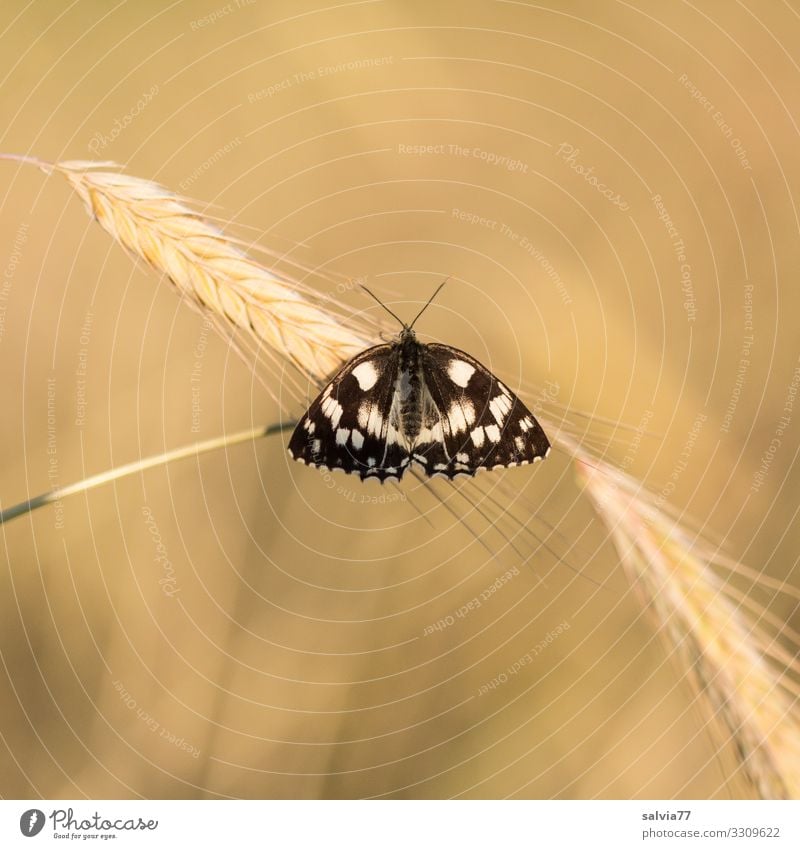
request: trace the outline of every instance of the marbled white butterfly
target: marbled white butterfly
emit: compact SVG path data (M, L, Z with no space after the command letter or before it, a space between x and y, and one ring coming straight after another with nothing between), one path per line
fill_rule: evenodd
M288 445L290 456L305 464L357 474L362 478L400 479L413 462L429 476L442 475L451 479L460 474L473 475L481 468L493 469L527 464L546 457L551 446L540 424L515 394L474 358L455 348L441 344L419 343L412 327L442 287L441 284L411 324L406 325L380 302L404 327L396 341L369 348L346 363L312 403L296 427Z

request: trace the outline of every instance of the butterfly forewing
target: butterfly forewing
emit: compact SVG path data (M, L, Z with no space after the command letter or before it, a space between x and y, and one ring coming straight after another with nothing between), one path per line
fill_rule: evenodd
M478 469L524 465L543 458L549 450L549 441L535 418L520 400L484 366L468 354L450 346L439 344L423 345L422 370L428 399L423 399L423 430L414 451L415 460L423 465L428 474L443 474L450 477L460 474L474 474Z
M399 353L397 346L385 344L371 348L356 356L341 369L313 402L293 433L288 448L292 457L309 465L359 474L362 479L373 476L383 480L388 477L400 477L409 460L407 451L401 443L395 385L398 368Z

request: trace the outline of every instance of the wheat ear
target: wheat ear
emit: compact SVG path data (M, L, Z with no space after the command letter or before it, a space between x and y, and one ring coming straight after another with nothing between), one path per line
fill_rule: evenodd
M574 443L569 446L577 460L578 475L602 520L610 531L628 577L644 607L652 613L659 630L676 653L709 718L709 728L721 744L730 744L744 776L762 799L800 798L800 718L798 714L798 637L776 622L778 634L769 634L762 625L770 619L766 612L720 577L716 567L724 563L732 571L754 577L742 564L728 562L717 550L669 516L635 479L586 455ZM791 652L780 644L779 633L792 644Z
M228 324L245 331L279 357L286 358L315 382L320 382L344 362L375 341L345 316L337 315L331 304L314 303L314 294L293 281L283 279L251 259L238 244L165 187L107 169L118 166L109 162L68 161L51 163L25 156L1 155L1 159L8 159L36 165L47 173L57 173L65 177L84 202L89 213L116 240L136 256L145 259L154 269L165 274L180 292Z

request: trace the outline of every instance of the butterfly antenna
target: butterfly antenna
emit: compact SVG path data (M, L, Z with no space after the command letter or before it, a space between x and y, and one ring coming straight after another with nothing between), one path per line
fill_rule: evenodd
M443 287L448 281L449 277L440 284L417 315L409 326L409 329L412 329L415 323L430 305Z
M404 329L407 325L394 313L375 295L366 287L361 284L361 288L369 295L385 310L394 318L400 323Z

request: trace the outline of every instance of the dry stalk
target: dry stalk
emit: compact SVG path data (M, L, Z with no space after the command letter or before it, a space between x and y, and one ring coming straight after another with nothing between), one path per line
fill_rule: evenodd
M789 652L762 627L763 610L757 620L713 567L720 560L713 547L695 538L675 520L668 516L635 479L584 454L572 443L578 475L603 522L609 528L630 582L678 657L709 716L709 727L722 743L729 742L743 774L761 799L800 799L800 719L798 715L797 644ZM786 630L783 637L796 644L796 639ZM733 563L730 568L736 571L739 564Z
M292 281L282 279L247 256L237 243L168 190L155 183L107 170L115 163L75 161L49 163L25 157L4 156L63 175L84 202L88 211L113 238L137 257L143 258L156 270L165 274L182 294L234 327L247 332L279 357L286 358L315 382L320 382L344 362L374 342L369 333L356 328L354 322L335 314L331 304L314 303L314 294Z

